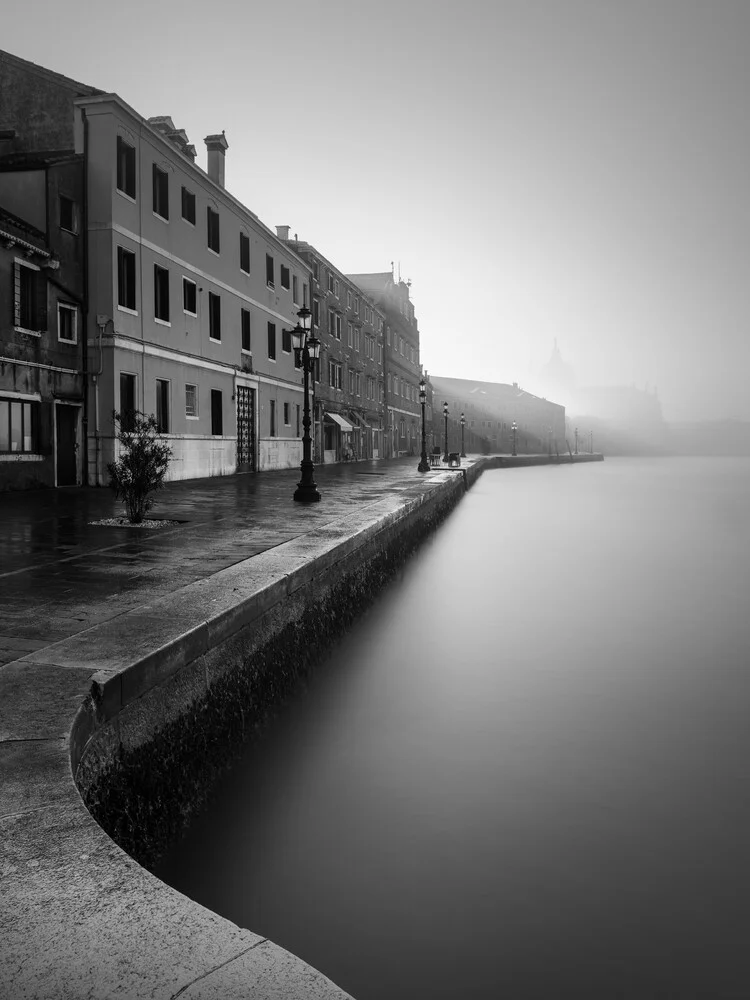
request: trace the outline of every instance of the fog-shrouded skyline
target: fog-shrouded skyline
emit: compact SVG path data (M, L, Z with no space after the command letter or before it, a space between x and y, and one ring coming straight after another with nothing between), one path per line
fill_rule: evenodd
M389 270L411 280L426 370L444 376L518 382L534 389L534 375L549 358L555 337L579 384L656 385L667 420L750 418L748 290L750 286L750 136L745 105L750 88L750 4L743 0L500 0L451 4L438 0L385 0L377 5L329 0L274 5L133 0L126 8L107 3L33 1L4 11L0 48L103 90L116 92L142 116L169 115L198 148L198 164L205 166L204 135L225 130L228 144L225 185L269 226L285 223L347 273Z

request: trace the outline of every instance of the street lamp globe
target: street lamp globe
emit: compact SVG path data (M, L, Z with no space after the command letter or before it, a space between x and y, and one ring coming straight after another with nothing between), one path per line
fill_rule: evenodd
M305 332L310 332L312 325L312 314L308 308L303 305L300 309L297 314L299 320L299 324Z

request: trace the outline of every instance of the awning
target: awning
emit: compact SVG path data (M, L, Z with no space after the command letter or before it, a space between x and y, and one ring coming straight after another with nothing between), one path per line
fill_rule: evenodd
M324 416L334 422L337 423L344 432L352 432L353 428L351 424L338 414L335 413L325 412Z
M350 411L350 417L353 419L365 429L369 431L370 427L366 422L363 417L354 411Z

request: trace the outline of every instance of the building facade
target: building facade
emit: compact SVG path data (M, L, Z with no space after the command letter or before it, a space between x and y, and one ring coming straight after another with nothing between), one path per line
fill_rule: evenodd
M434 411L437 419L441 414L443 400L449 404L449 444L460 443L460 414L464 413L466 448L487 453L508 453L512 451L512 424L517 423L516 439L518 451L524 453L567 453L565 414L564 406L526 392L517 383L507 384L431 376L435 400Z
M84 397L82 308L84 296L82 241L80 230L80 207L82 199L82 164L78 156L10 154L0 155L0 287L10 294L0 294L0 490L80 485L84 478Z
M370 297L385 317L385 333L384 356L386 413L385 457L396 457L402 455L418 455L421 450L421 409L419 399L419 386L421 374L419 329L410 295L410 284L394 277L392 272L353 274L347 276Z
M277 232L311 268L313 329L321 341L321 351L314 389L314 436L316 461L323 464L342 461L383 458L385 419L385 395L384 348L386 321L384 313L367 294L309 243L289 238L289 226L278 226Z

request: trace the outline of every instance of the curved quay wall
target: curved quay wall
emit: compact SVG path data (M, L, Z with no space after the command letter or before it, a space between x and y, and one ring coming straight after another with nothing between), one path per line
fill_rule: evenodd
M320 973L265 938L237 926L173 890L141 867L155 858L200 803L240 742L255 729L331 641L342 632L458 501L490 461L424 478L341 520L259 554L159 600L23 658L16 670L6 671L0 729L4 741L2 791L6 813L0 825L0 996L18 998L237 998L300 1000L342 1000L348 996Z
M1 782L5 813L0 824L0 996L18 998L157 998L343 1000L348 996L320 973L273 943L213 913L159 881L144 868L179 831L238 748L336 636L340 635L486 468L536 462L486 458L457 471L431 475L343 519L252 557L164 598L32 654L5 669L0 719L3 772Z

